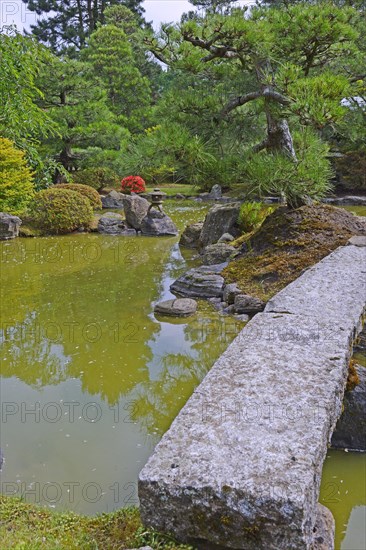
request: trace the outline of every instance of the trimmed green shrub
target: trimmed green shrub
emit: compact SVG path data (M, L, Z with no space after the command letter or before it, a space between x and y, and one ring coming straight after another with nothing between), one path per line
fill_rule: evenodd
M112 170L108 168L101 167L99 168L88 168L78 171L73 175L73 179L75 183L87 185L98 191L105 187L117 187L120 183L120 179L116 173Z
M256 229L262 224L264 220L269 214L273 212L273 208L262 203L258 202L244 202L241 206L238 219L238 223L240 228L243 233L248 233Z
M89 201L93 209L102 209L102 204L101 199L97 191L90 186L82 184L75 184L71 183L69 184L63 183L61 184L57 184L54 188L62 188L72 190L78 192L82 195L86 197Z
M72 190L53 187L38 192L34 198L30 211L30 213L36 225L44 231L51 234L59 234L72 232L82 226L88 228L93 218L93 211L91 206L89 200L78 192Z
M20 214L24 211L34 195L33 173L27 165L24 152L16 148L13 142L8 139L0 137L0 211L16 215Z

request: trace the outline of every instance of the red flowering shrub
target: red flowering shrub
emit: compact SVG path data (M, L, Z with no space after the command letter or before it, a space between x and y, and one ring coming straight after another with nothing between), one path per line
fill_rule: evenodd
M127 192L131 193L133 192L136 193L141 193L145 191L146 190L145 181L139 176L130 176L123 178L121 182L121 191L127 193Z

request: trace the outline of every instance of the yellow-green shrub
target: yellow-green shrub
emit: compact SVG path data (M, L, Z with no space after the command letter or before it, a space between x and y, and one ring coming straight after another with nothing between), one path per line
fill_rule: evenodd
M31 200L34 195L33 173L27 165L24 152L16 148L13 142L5 138L0 137L0 211L17 215L23 212Z
M89 201L93 209L102 209L102 204L100 196L96 190L91 187L87 185L70 183L70 184L63 183L61 184L57 184L54 188L62 188L72 190L78 192L82 195L86 197Z
M81 227L88 228L93 218L93 211L91 206L89 200L78 192L54 186L36 194L34 198L30 212L35 224L47 233L54 234L69 233Z

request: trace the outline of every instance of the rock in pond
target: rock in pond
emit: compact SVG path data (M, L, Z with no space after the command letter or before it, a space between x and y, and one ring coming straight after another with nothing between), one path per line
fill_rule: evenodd
M155 305L154 312L160 315L165 315L177 317L186 317L195 314L197 310L197 304L196 300L189 298L181 298L179 299L173 299L164 301L159 303Z
M108 212L99 219L97 229L99 233L114 235L135 236L137 232L133 229L127 228L125 221L120 214L116 213Z
M198 222L189 225L185 228L180 238L179 245L183 246L187 248L198 248L199 245L199 241L203 225L203 222Z
M226 243L216 243L208 246L204 248L202 255L202 263L205 265L213 265L221 263L227 261L237 253L236 249L232 246Z
M231 242L235 240L233 236L229 233L224 233L220 238L218 241L218 243L227 243Z
M217 242L224 233L229 233L234 236L239 235L238 225L237 224L240 208L240 203L233 203L226 205L216 205L210 209L205 218L200 237L200 245L203 247Z
M137 230L141 230L141 223L144 217L147 215L150 204L146 199L136 194L129 195L131 196L125 195L123 197L123 206L127 225Z
M243 290L239 289L236 283L230 283L225 286L223 293L223 301L230 305L234 304L235 298L237 296L243 294Z
M212 270L208 269L209 266L204 266L197 268L192 268L180 277L171 285L170 290L174 293L184 296L191 297L199 297L203 298L222 297L224 282L223 277L219 274L226 264L221 264L218 266L211 266Z
M178 231L174 223L168 215L155 209L151 209L146 216L142 219L141 224L141 234L148 236L174 236L178 235Z
M338 449L348 449L354 451L366 451L366 369L358 364L355 368L360 382L351 390L346 391L344 395L343 406L343 410L342 414L338 420L336 427L331 440L331 447Z
M216 184L215 185L214 184L209 192L202 193L198 196L204 201L211 201L220 200L222 197L222 190L220 185Z
M264 307L265 307L265 303L255 297L248 295L242 294L238 294L240 295L235 296L234 303L234 309L236 313L241 314L252 314L257 313L263 311Z
M18 237L20 225L22 224L22 220L18 217L6 213L0 212L0 240L7 240L12 239Z
M118 192L114 190L112 190L109 194L105 196L101 196L101 199L103 208L115 208L122 209L123 207L123 200L125 196L123 193Z

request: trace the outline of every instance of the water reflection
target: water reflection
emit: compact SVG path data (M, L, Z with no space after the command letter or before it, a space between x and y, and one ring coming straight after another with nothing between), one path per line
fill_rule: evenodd
M155 319L152 306L159 300L170 296L169 285L193 260L191 251L183 258L176 239L118 238L96 235L75 235L64 237L6 242L2 248L2 364L1 395L4 408L1 443L7 461L2 474L2 492L21 494L29 501L37 501L60 508L66 507L87 513L94 513L136 503L136 476L156 443L204 375L242 325L229 323L227 334L216 312L206 304L201 304L196 318L181 320ZM182 207L177 224L184 225L188 215L193 222L202 217L202 206L195 211ZM83 492L85 486L97 491L94 499ZM77 484L73 498L69 483Z
M189 319L178 320L155 318L152 308L157 301L170 297L169 285L182 271L195 263L193 252L180 250L175 239L112 238L95 235L70 236L1 243L3 265L1 277L2 331L2 375L0 389L3 406L0 444L6 458L1 479L3 493L22 495L29 502L40 502L52 507L70 509L91 514L137 503L136 478L154 446L215 360L243 326L228 317L221 317L206 303L199 304L199 314ZM332 510L337 522L337 548L355 550L361 547L360 522L365 509L365 456L331 451L325 463L322 486L322 502ZM194 211L181 204L177 213L168 205L180 229L188 221L203 219L206 207L197 206Z
M353 453L333 450L328 452L323 468L320 498L320 502L330 509L336 521L336 550L362 550L366 547L364 543L365 539L366 507L366 456L362 453ZM362 520L359 524L355 519L353 524L349 521L354 510L357 517Z

